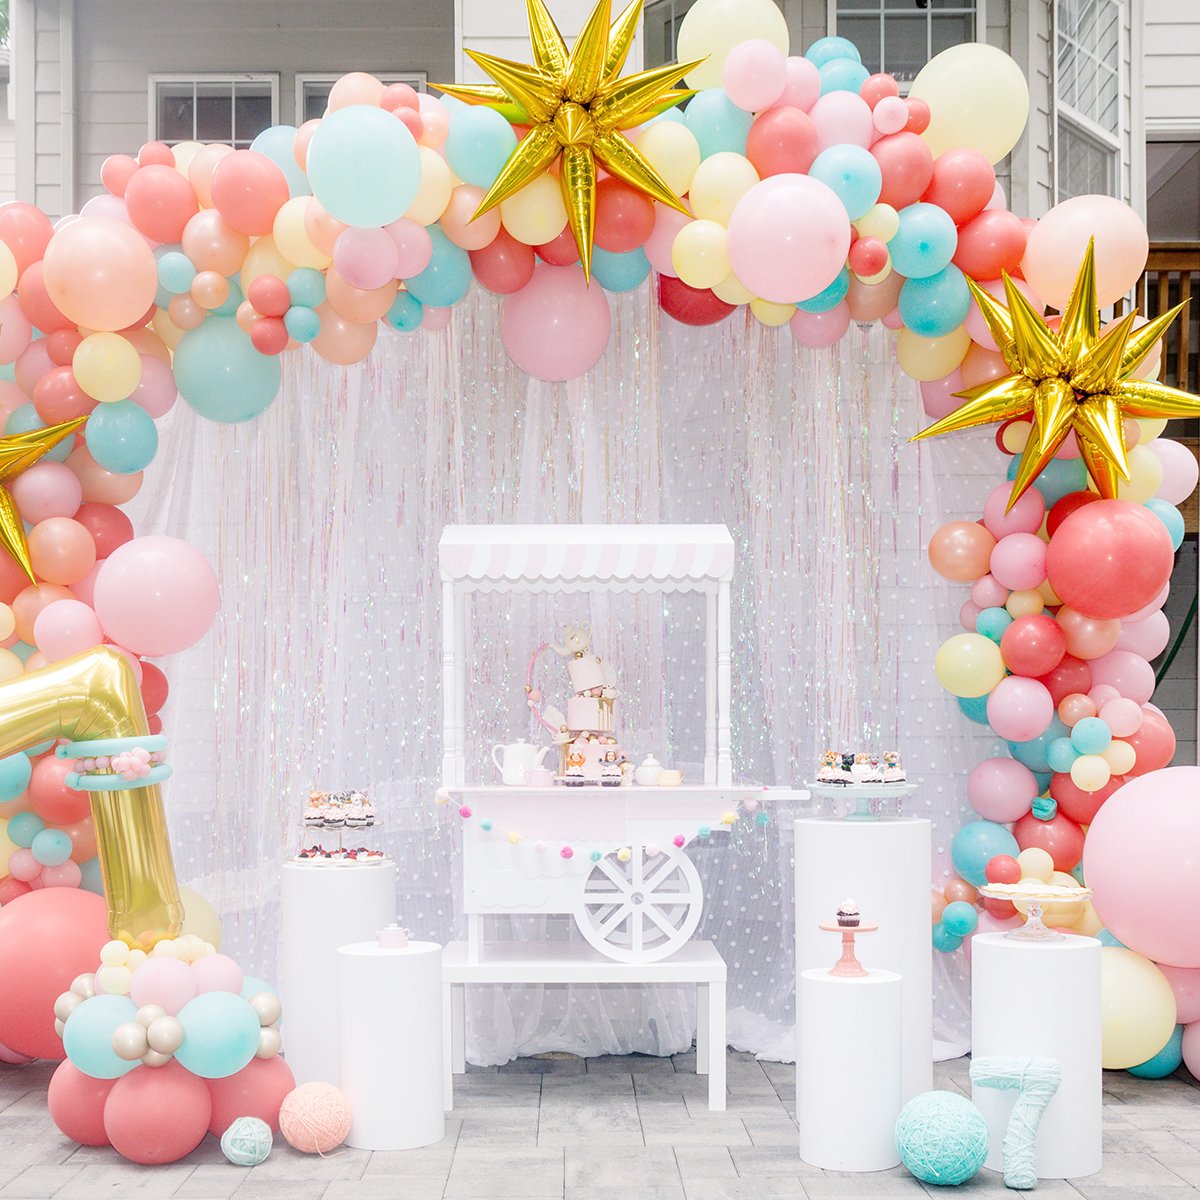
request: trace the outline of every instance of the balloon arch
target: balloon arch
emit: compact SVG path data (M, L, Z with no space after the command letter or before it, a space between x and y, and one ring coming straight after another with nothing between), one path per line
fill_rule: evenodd
M502 297L503 348L532 377L561 382L589 371L609 341L610 294L652 283L665 314L693 326L720 323L740 308L811 347L833 346L853 322L881 321L895 332L898 363L918 382L932 434L992 422L1012 467L974 519L943 526L928 547L935 570L970 587L957 632L937 652L936 673L970 720L990 725L1012 753L977 765L967 786L978 817L954 838L955 879L933 894L933 945L951 952L973 933L1015 920L1011 903L977 897L985 881L1073 879L1085 868L1096 903L1048 919L1111 941L1105 984L1134 1035L1106 1041L1106 1065L1132 1067L1169 1050L1176 1023L1200 1022L1200 932L1184 916L1200 907L1200 874L1175 865L1198 832L1184 767L1141 781L1171 763L1175 734L1152 700L1155 657L1169 638L1162 607L1184 524L1177 508L1198 482L1195 458L1161 434L1167 418L1200 414L1200 400L1156 382L1169 315L1101 324L1099 312L1130 292L1146 265L1147 232L1131 208L1106 196L1074 197L1037 220L1010 212L993 167L1017 145L1028 115L1028 88L1015 62L987 44L958 45L930 61L904 98L891 75L869 73L848 40L830 36L791 56L785 19L771 0L697 0L679 30L680 64L622 76L641 0L615 16L601 0L569 51L541 0L529 0L532 63L472 55L494 83L444 87L441 99L355 72L334 84L323 119L265 130L250 147L152 143L102 164L104 192L56 223L26 203L0 205L0 401L6 417L0 452L0 712L7 722L102 679L122 703L103 709L135 741L159 734L167 681L150 659L182 650L206 634L218 607L214 574L202 557L177 539L138 536L120 507L135 495L157 449L156 423L180 397L210 421L237 423L264 412L281 387L280 357L306 344L329 363L355 364L371 353L381 323L404 332L443 329L473 283ZM95 965L103 921L81 937L78 888L108 892L110 934L146 951L178 934L181 916L164 828L148 777L158 758L91 756L87 771L121 775L148 798L142 806L107 808L68 784L68 761L31 742L80 730L32 724L0 767L0 975L31 981L0 996L0 1039L13 1055L62 1053L41 996Z

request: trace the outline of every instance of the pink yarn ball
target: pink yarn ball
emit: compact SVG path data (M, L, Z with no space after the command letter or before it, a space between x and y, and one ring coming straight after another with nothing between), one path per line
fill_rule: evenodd
M350 1129L352 1118L350 1106L344 1094L334 1085L318 1082L310 1082L297 1087L284 1098L279 1113L279 1127L286 1141L295 1149L305 1153L328 1153L337 1148L345 1139Z

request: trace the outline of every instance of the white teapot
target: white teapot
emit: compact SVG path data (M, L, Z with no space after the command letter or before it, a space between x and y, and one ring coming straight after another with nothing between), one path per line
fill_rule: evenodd
M635 782L642 786L654 786L658 784L662 768L661 764L653 754L648 754L635 771Z
M524 739L520 739L508 745L498 744L492 748L492 759L501 774L503 783L510 786L521 786L525 784L530 771L541 765L550 747L545 745L539 749Z

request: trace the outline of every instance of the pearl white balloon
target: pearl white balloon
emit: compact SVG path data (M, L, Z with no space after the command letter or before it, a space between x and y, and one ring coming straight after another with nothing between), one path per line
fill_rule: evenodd
M259 1046L255 1057L262 1059L268 1059L278 1054L281 1048L281 1035L275 1027L269 1027L260 1029Z
M147 1004L138 1008L134 1019L147 1028L156 1020L166 1015L166 1011L162 1006L155 1004Z
M146 1054L148 1048L147 1029L137 1021L128 1021L117 1026L112 1035L112 1049L117 1056L127 1061L134 1061L140 1059Z
M73 992L68 991L60 995L55 1002L54 1009L55 1016L59 1021L65 1022L78 1005L83 1002L83 997Z
M147 1031L149 1047L156 1052L169 1055L177 1051L184 1041L185 1033L183 1025L176 1017L165 1015L157 1018L151 1023Z
M142 1056L141 1061L145 1066L153 1068L159 1068L164 1066L172 1060L172 1056L167 1054L163 1054L153 1050L149 1050Z
M262 1026L274 1025L281 1018L282 1008L279 998L273 993L263 991L250 997L249 1002L256 1013Z

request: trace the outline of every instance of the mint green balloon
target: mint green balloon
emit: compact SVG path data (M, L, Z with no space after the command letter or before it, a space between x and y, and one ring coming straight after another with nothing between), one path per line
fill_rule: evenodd
M182 1007L177 1016L185 1031L184 1041L176 1052L176 1061L199 1077L211 1079L225 1078L243 1069L254 1057L259 1045L260 1021L247 999L229 992L214 991L199 994Z
M255 418L270 405L281 387L281 367L279 357L260 354L233 318L209 316L200 326L184 333L176 349L173 364L177 389L185 401L204 417L219 423L237 423Z
M126 996L103 994L88 998L71 1013L65 1024L63 1042L68 1060L83 1073L97 1079L117 1079L140 1065L138 1060L124 1060L115 1053L111 1044L113 1033L119 1025L135 1020L137 1006Z
M419 188L421 169L418 147L407 127L392 114L375 106L351 105L328 114L317 128L311 140L307 156L307 174L315 197L332 216L348 225L367 228L385 226L403 216L411 206Z

